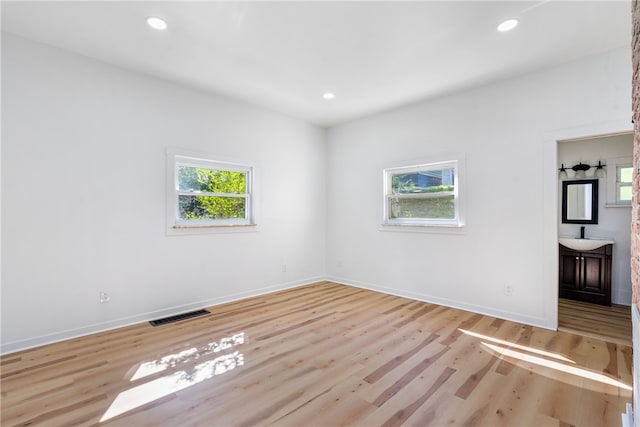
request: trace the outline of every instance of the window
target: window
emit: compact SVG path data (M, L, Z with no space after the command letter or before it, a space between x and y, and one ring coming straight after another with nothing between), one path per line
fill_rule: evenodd
M607 207L626 206L631 206L632 190L632 184L633 166L632 157L620 157L607 159Z
M169 229L254 225L252 197L252 186L253 168L249 166L211 160L204 158L183 155L168 151L167 161L168 173L168 197L167 220Z
M450 160L441 162L384 169L384 216L383 220L385 225L441 226L458 227L462 226L460 210L458 164L458 160Z
M616 171L616 202L619 204L627 203L631 204L632 194L632 173L633 169L631 165L626 165L624 166L617 166Z

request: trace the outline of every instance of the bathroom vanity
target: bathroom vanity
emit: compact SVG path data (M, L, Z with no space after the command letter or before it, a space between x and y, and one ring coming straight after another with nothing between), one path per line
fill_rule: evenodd
M611 278L613 241L607 240L583 239L570 239L560 238L559 243L559 297L610 306L611 302Z

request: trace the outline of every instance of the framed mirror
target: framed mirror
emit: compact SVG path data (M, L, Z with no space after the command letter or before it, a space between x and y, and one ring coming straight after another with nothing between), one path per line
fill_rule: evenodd
M591 179L589 180L584 180L564 181L562 191L562 223L585 224L598 224L598 179Z

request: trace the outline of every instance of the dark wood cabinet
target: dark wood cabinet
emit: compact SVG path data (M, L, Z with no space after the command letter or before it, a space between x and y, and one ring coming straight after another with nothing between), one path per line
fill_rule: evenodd
M586 251L577 251L566 247L560 244L559 281L559 297L610 306L611 302L611 277L612 255L612 245L608 244L597 249Z

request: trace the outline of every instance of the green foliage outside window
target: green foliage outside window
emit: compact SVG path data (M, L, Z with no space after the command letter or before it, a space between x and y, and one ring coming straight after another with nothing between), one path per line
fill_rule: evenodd
M455 206L454 195L449 196L432 198L404 198L400 199L396 198L390 198L390 206L389 218L395 219L404 218L408 219L413 218L448 219L455 219Z
M241 196L246 195L246 172L208 169L203 167L179 166L178 171L178 190L182 192L190 192L195 194L179 194L179 218L189 220L207 220L241 218L246 218L246 198ZM200 195L196 193L217 193L214 195Z

